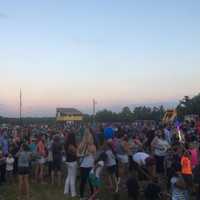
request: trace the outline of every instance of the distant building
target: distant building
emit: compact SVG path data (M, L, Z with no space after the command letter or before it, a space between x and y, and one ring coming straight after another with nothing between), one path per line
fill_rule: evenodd
M83 119L83 114L78 110L74 108L57 108L56 111L56 121L59 122L75 122L82 121Z
M171 123L175 121L177 117L177 111L174 109L170 109L172 110L167 110L164 115L163 120L162 118L163 123Z

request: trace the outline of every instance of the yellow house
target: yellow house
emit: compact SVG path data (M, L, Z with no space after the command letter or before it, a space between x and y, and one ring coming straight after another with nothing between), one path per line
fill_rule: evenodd
M57 108L56 111L56 121L59 122L67 122L82 121L83 119L83 114L81 112L74 108Z

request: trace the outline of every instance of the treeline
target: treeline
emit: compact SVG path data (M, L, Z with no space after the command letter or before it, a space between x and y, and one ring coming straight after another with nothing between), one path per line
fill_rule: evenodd
M136 107L132 112L129 107L124 107L121 112L118 113L105 109L96 113L95 120L95 121L100 122L132 122L136 120L152 120L159 121L163 116L165 111L163 106L157 107L152 107L154 108L144 106L142 107ZM0 124L4 123L7 124L17 125L21 124L25 125L36 124L40 125L44 124L51 125L56 123L56 118L50 117L46 117L38 118L30 117L22 118L21 120L18 118L6 118L0 117ZM89 115L85 114L83 118L84 123L85 122L92 122L94 119L92 115Z
M18 118L8 118L0 117L0 124L6 123L5 124L17 125L21 124L25 125L36 124L40 125L44 124L49 125L55 124L55 121L56 119L52 117L39 117L41 118L33 117L26 117L21 119L21 120Z
M135 107L133 111L131 111L129 107L124 107L121 112L118 113L105 109L96 113L96 118L95 116L96 121L103 122L131 122L137 120L153 120L157 122L161 120L162 120L163 116L164 116L165 110L163 106L158 107L154 107L140 106L139 107ZM197 95L191 98L188 96L186 96L181 100L176 108L178 116L178 119L183 120L185 115L196 114L200 116L200 94Z
M126 105L119 113L113 112L110 110L105 109L97 112L95 117L95 121L100 122L132 122L136 120L153 120L157 122L161 120L164 116L165 110L163 106L157 107L140 106L136 107L132 110L128 107ZM185 115L192 114L196 114L200 116L200 93L192 98L188 97L190 96L185 96L179 103L176 109L178 114L178 118L183 119ZM0 117L0 124L5 123L14 124L14 125L22 123L25 125L34 124L44 124L51 125L56 123L56 119L53 117L47 117L35 118L33 117L23 118L21 122L19 118L6 118ZM84 118L84 122L91 122L94 120L93 116L85 114L83 120Z
M199 94L197 95L192 98L191 98L188 96L186 96L180 101L178 107L177 105L177 109L178 117L182 120L185 115L196 114L200 116L200 94Z
M154 108L143 106L138 106L140 107L135 107L135 108L132 112L131 109L128 107L124 107L119 113L113 112L109 110L106 109L98 112L96 114L96 118L95 116L96 121L101 122L132 122L136 120L154 120L158 122L164 116L165 110L163 106L157 107L152 107Z

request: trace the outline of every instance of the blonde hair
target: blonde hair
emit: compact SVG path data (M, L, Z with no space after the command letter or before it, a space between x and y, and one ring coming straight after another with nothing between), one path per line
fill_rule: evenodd
M83 138L80 144L79 145L78 150L78 154L82 156L83 156L83 155L88 153L88 148L90 145L94 145L94 139L92 134L89 129L90 128L86 128L84 132Z

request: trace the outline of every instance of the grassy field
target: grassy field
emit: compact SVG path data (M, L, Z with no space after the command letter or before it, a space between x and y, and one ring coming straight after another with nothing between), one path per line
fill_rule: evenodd
M31 184L31 196L30 200L78 200L81 198L72 198L68 197L63 194L63 190L64 186L60 187L55 186L48 184ZM1 185L0 188L0 200L17 200L18 194L18 186L17 184L14 184L10 185ZM100 197L99 195L98 199L103 200L116 200L112 197L114 197L114 194L112 192L105 189L102 190ZM120 200L128 200L127 193L125 192L120 192ZM141 198L140 196L139 200L144 200L141 195ZM23 198L19 200L24 200L27 198ZM192 197L191 200L193 200L196 198ZM162 200L165 200L163 197Z
M61 187L53 186L49 184L31 184L31 196L30 200L77 200L80 198L72 198L68 197L63 194L63 190L64 186ZM18 186L17 184L14 184L10 185L1 185L0 188L0 200L17 200L18 194ZM103 190L99 198L99 199L104 200L111 200L113 199L113 195L111 191L105 190ZM126 200L128 199L126 194L124 193L119 195L122 197L120 199Z

